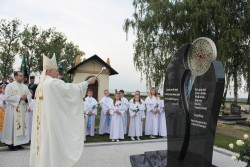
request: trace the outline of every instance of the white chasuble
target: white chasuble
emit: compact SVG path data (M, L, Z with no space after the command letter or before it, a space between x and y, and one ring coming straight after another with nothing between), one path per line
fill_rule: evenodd
M33 114L32 137L31 141L30 162L30 167L71 167L77 164L82 154L84 141L84 127L83 120L84 116L83 114L84 106L82 105L82 101L85 95L88 84L86 81L78 84L66 83L63 81L46 75L44 81L39 84L36 93L35 108Z

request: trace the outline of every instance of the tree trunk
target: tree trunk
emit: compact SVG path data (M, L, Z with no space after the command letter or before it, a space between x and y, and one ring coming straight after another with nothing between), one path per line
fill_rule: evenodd
M222 103L224 107L225 105L225 103L228 90L230 82L231 74L230 72L229 72L226 79L226 83L224 92L223 97Z
M249 104L250 106L250 64L248 61L248 69L247 74L248 72L247 77L247 86L246 84L247 88L248 95L247 104Z
M155 83L156 97L158 92L159 94L158 90L159 92L158 87L159 85L157 81Z
M238 68L234 67L233 75L234 85L234 103L237 104L238 96L238 86L237 73L237 69Z
M250 89L248 89L248 95L247 104L249 104L250 106Z
M247 104L249 104L250 106L250 74L248 74L247 83L247 89L248 95Z

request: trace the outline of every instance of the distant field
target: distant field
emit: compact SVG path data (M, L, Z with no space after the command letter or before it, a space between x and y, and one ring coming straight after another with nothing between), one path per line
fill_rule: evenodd
M241 103L246 103L247 102L247 98L238 98L238 102ZM125 97L129 100L133 98L135 96L131 94L125 94ZM229 102L230 103L234 101L234 98L226 98L226 102ZM141 95L141 97L144 101L146 99L147 95ZM114 98L114 94L112 92L110 95L111 98Z
M247 98L238 98L238 102L241 103L246 103L247 102ZM226 98L226 102L233 102L235 100L232 98Z

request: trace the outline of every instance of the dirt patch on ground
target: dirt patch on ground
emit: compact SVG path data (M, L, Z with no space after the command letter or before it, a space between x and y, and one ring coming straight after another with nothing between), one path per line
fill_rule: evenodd
M218 123L217 127L216 132L222 134L233 137L240 139L244 139L243 136L244 134L248 134L250 137L250 128L248 127L244 127L236 125L229 125L221 123ZM250 138L247 139L250 141Z

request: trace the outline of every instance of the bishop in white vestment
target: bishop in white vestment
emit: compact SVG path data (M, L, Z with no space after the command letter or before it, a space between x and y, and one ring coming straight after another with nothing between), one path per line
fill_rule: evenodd
M58 76L58 70L55 56L50 59L45 56L43 58L43 71L40 78L40 82L36 90L35 101L35 109L33 114L32 137L30 153L30 167L73 167L79 160L83 150L84 119L82 101L85 95L88 84L93 84L97 78L93 77L79 84L67 83L57 78Z
M28 108L28 104L31 100L31 94L28 88L25 84L21 83L23 82L23 73L19 71L14 73L15 79L15 81L11 83L6 86L5 94L5 98L6 102L7 103L6 108L2 138L2 143L4 143L9 146L10 151L11 150L16 150L16 148L22 148L20 145L24 144L29 143L29 139Z

